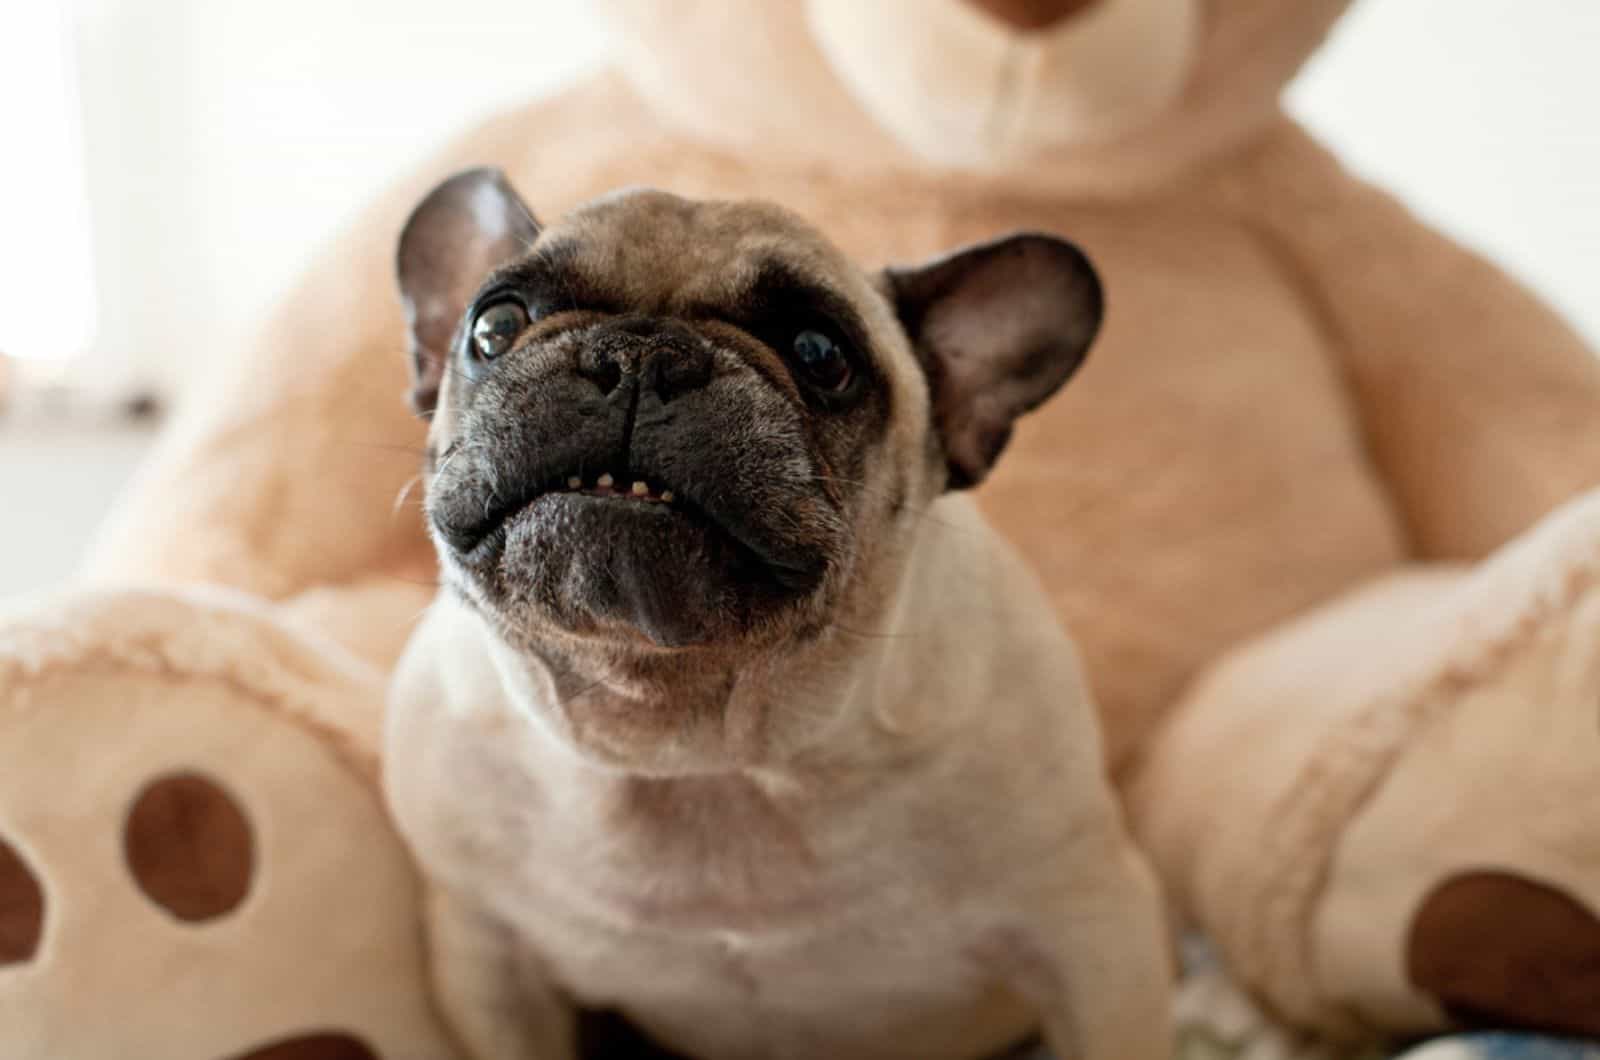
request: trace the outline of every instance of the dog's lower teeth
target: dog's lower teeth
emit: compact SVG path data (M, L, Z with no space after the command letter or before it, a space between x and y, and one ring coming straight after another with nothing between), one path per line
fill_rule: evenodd
M626 491L616 489L616 479L612 474L604 473L597 478L593 486L586 487L581 476L568 476L565 480L566 490L594 496L628 497L655 502L670 503L674 498L673 492L669 490L655 492L646 480L633 480Z

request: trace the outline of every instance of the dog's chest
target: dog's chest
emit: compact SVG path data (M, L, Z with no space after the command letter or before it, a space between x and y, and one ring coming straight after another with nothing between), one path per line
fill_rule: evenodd
M555 981L583 1006L617 1009L661 1041L687 1053L705 1058L782 1057L915 1057L927 1059L989 1055L1025 1033L1031 1017L1016 998L999 989L971 950L972 927L957 908L937 922L901 916L893 897L830 908L820 890L815 898L798 898L793 891L771 903L730 903L722 895L681 895L665 903L603 905L546 898L517 923Z
M968 1057L990 1053L1026 1032L1029 1016L1014 998L995 987L972 944L985 931L977 901L964 899L957 874L920 871L916 852L882 848L843 856L806 827L737 784L715 791L660 790L602 831L562 828L556 817L504 837L529 852L516 873L487 897L563 989L583 1006L617 1008L666 1043L703 1057ZM912 911L940 909L937 921Z

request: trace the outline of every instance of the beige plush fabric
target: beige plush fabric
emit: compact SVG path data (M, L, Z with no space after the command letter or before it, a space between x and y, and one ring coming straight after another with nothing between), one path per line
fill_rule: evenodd
M1205 922L1230 953L1235 973L1295 1021L1358 1037L1388 1028L1443 1029L1451 1011L1507 1012L1507 1020L1573 1033L1600 1034L1594 959L1600 926L1600 848L1592 839L1600 780L1600 495L1568 504L1478 570L1418 567L1362 589L1237 651L1197 686L1178 718L1154 742L1131 806L1179 904ZM1543 934L1553 905L1560 931Z
M1273 1006L1304 1021L1414 1029L1441 1018L1388 972L1352 986L1375 943L1352 936L1333 865L1414 875L1417 868L1351 826L1390 764L1428 775L1419 685L1438 661L1475 651L1470 634L1416 618L1437 564L1474 564L1600 479L1600 366L1565 325L1491 265L1426 228L1386 195L1354 178L1281 111L1278 94L1345 6L1343 0L1100 1L1030 34L976 16L959 0L927 0L914 23L822 0L604 2L620 33L615 66L557 97L498 117L444 150L329 245L224 382L189 410L101 542L91 575L219 581L280 601L317 597L301 615L344 615L330 632L386 665L404 622L375 584L428 582L431 559L414 510L391 505L417 467L423 428L404 412L400 314L391 286L393 239L410 204L450 169L496 163L549 215L618 184L650 183L695 196L767 196L800 210L867 262L910 258L1014 228L1049 228L1079 240L1103 270L1109 305L1103 340L1070 390L1025 423L980 501L1036 566L1083 651L1118 775L1150 793L1139 816L1176 895ZM1537 680L1568 657L1556 650L1468 713L1513 744L1529 735L1515 718ZM1575 558L1536 533L1521 566L1559 582ZM1262 636L1279 663L1223 665L1185 702L1184 690L1233 651ZM1380 756L1349 750L1350 717L1388 747ZM1561 850L1525 868L1532 877L1577 863L1578 852ZM1115 40L1123 63L1083 52L1088 40ZM369 604L377 633L351 638ZM1439 693L1466 704L1473 683ZM1133 70L1159 83L1122 84ZM1485 829L1518 827L1490 814Z
M281 630L263 613L228 597L162 591L70 595L21 607L0 622L0 842L23 869L0 873L0 938L32 937L26 954L0 944L0 1056L25 1058L226 1060L274 1045L277 1060L299 1057L437 1060L454 1055L425 992L417 877L381 809L375 754L379 674ZM23 925L16 897L31 891L35 899Z

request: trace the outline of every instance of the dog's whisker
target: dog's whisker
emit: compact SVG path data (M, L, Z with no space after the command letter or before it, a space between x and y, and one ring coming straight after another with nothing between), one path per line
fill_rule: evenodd
M433 481L437 482L449 466L461 452L462 448L458 446L452 448L440 463L434 472Z
M577 692L563 698L562 702L567 705L571 705L581 698L593 692L597 689L605 686L606 682L602 680L595 680Z
M419 458L426 456L426 449L406 444L356 441L348 443L358 448L373 449L401 453Z
M386 573L379 576L395 581L436 589L440 588L445 584L437 579L418 579L390 573Z
M808 477L807 481L847 485L870 492L875 496L882 498L889 496L889 489L883 485L831 475L816 475ZM971 532L971 529L953 524L932 514L932 504L918 508L908 506L907 510L915 516L940 529L964 533Z
M902 631L898 632L884 631L870 631L858 630L837 622L833 622L824 627L829 630L864 639L898 640L905 639L910 639L923 635L914 631Z
M412 491L421 483L421 473L413 476L404 484L394 500L391 510L391 517L397 516L410 497Z
M581 307L575 291L572 287L568 269L561 267L561 263L555 259L550 247L533 247L533 251L538 261L545 266L547 272L556 276L566 299L566 309L576 310Z

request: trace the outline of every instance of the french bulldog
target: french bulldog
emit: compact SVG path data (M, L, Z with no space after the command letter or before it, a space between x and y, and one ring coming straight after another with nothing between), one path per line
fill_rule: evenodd
M770 203L692 201L654 190L621 190L542 226L497 170L453 176L417 205L399 241L398 278L409 321L415 408L430 419L424 509L439 554L442 592L420 623L396 672L387 724L385 778L391 810L429 881L429 930L439 1002L470 1054L482 1060L565 1060L578 1054L579 1011L614 1010L659 1046L706 1060L976 1060L1041 1035L1060 1060L1156 1060L1168 1054L1169 955L1154 881L1126 834L1101 761L1096 718L1073 648L1029 571L979 516L968 495L1003 451L1015 419L1055 393L1083 360L1101 319L1101 287L1077 248L1049 234L1016 234L915 267L863 272L803 220Z

